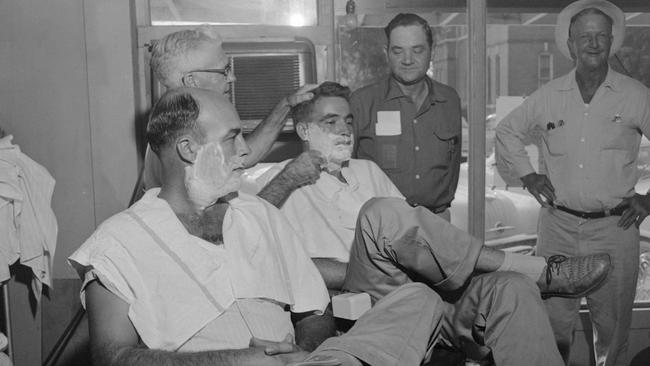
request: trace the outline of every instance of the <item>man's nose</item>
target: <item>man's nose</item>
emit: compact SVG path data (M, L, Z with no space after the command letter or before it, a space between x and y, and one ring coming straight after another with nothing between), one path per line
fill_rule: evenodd
M594 48L598 48L599 46L599 40L598 36L591 36L589 39L589 47Z
M403 64L407 64L408 65L413 63L413 56L411 52L410 51L406 51L403 53L402 62Z
M349 136L351 133L351 128L346 122L342 121L343 122L338 122L336 125L335 133L340 134L338 135Z
M242 157L249 155L251 152L250 148L248 144L242 136L241 135L239 141L238 146L237 154Z

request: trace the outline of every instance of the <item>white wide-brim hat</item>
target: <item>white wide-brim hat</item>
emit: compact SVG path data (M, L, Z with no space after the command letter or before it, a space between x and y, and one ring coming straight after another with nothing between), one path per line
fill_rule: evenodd
M613 22L612 29L612 33L613 39L610 51L610 56L616 53L620 48L623 42L625 34L625 16L623 12L620 8L608 1L604 0L579 0L570 4L562 10L558 16L555 31L555 38L556 44L561 53L571 60L572 58L567 43L571 18L582 10L590 8L595 8L610 16Z

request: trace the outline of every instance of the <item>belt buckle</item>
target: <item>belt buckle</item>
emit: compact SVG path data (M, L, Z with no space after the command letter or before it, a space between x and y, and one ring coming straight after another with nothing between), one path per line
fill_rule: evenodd
M612 216L611 209L607 209L603 211L604 215L604 217L607 217Z

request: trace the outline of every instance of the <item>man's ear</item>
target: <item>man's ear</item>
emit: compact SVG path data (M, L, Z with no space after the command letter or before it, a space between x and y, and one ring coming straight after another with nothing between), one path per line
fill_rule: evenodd
M295 129L296 127L296 132L300 139L304 141L308 141L309 139L308 123L302 122L300 122L296 124Z
M192 164L195 161L197 153L201 145L189 134L185 134L180 136L176 139L176 151L179 156L184 162Z
M196 88L198 87L198 83L193 76L192 72L183 75L182 79L181 79L183 86L188 87Z

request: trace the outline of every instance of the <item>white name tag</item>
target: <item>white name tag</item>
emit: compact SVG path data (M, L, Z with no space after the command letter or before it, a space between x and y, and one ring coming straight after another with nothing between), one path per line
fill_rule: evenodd
M400 111L377 111L376 136L392 136L401 135L401 128Z

